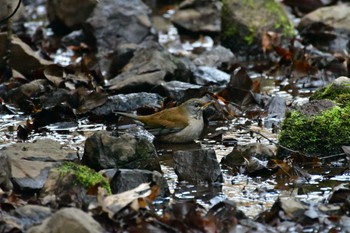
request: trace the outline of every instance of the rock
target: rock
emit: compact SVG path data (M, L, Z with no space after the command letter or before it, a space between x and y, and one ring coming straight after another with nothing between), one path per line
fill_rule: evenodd
M169 196L170 192L166 179L160 173L156 171L152 171L136 169L130 170L132 169L118 169L113 177L110 182L111 188L113 194L121 193L135 188L139 186L140 184L145 183L153 183L159 186L160 188L159 196L164 197Z
M228 0L223 2L221 17L221 41L223 46L229 48L237 55L238 53L245 56L250 55L255 55L256 52L261 52L261 39L264 32L271 31L275 31L282 32L285 36L292 37L294 33L294 29L293 25L290 21L287 14L279 3L273 0L253 1Z
M38 56L30 47L17 37L13 36L11 40L11 44L10 65L11 67L19 72L26 77L31 77L32 73L38 70L43 68L48 65L52 64L52 62L43 59ZM4 45L7 44L7 33L0 33L0 44ZM0 46L0 57L4 57L6 53L6 46ZM0 68L4 67L3 59L1 59L0 64Z
M191 98L199 98L203 95L200 94L205 92L206 88L199 85L178 81L171 81L169 82L162 82L158 85L153 88L153 91L163 96L169 97L171 99L175 100L179 102L182 102Z
M111 168L135 168L161 171L156 151L154 145L145 137L137 137L129 133L126 133L117 137L111 136L111 134L105 131L99 131L85 141L85 145L84 154L82 159L82 163L96 170Z
M145 108L143 107L154 109L160 109L162 106L163 99L160 95L152 93L140 92L139 93L123 94L109 96L105 104L92 110L90 114L99 119L107 117L115 117L115 112L128 112L136 110L139 108Z
M340 77L336 79L331 83L325 87L321 88L317 90L311 95L309 99L312 101L313 100L330 100L334 101L339 105L343 107L344 107L350 104L350 79L346 77ZM325 104L328 102L324 102Z
M151 35L151 28L152 26L150 17L151 11L141 0L131 0L127 1L123 0L105 0L96 6L90 17L87 20L84 27L84 30L89 40L92 42L93 46L97 46L99 62L103 72L108 72L110 69L110 60L108 59L108 55L114 53L114 48L118 48L121 43L132 43L139 44L149 35Z
M283 122L279 136L279 144L288 149L299 151L301 153L306 153L311 156L322 156L332 155L343 152L341 146L349 144L350 131L348 117L350 114L350 104L344 107L336 106L334 102L324 99L326 100L313 100L305 104L298 109L288 114ZM290 153L286 150L280 147L276 153L283 158Z
M303 104L302 106L298 107L298 110L303 114L309 117L317 116L322 115L323 112L331 109L337 105L333 102L326 99L322 99L320 100L312 100L307 103Z
M82 25L87 19L90 15L94 9L98 1L96 0L48 0L46 6L47 15L51 26L56 33L58 33L65 30L61 28L67 28L67 31L75 29L81 29ZM103 5L102 1L99 5Z
M21 191L36 191L42 188L48 176L49 170L53 167L58 165L64 161L76 159L75 151L67 149L63 149L59 143L51 140L39 140L33 143L17 143L9 146L2 150L2 155L8 157L11 165L12 173L12 181L15 188Z
M86 205L89 200L86 199L87 192L91 189L96 189L96 186L100 186L104 188L110 194L111 192L108 179L104 177L99 173L85 166L81 165L72 162L68 162L63 164L56 168L51 169L48 178L40 192L40 197L42 198L44 205L49 203L54 206L75 206L80 208Z
M73 31L67 35L63 37L62 37L61 41L63 45L67 47L72 46L80 46L85 40L85 36L82 29L78 30Z
M230 79L230 75L224 72L212 67L204 66L199 66L197 70L194 73L194 81L196 84L204 86L205 85L220 85L218 86L224 85L228 83Z
M19 219L19 221L21 224L21 229L25 232L31 227L38 224L42 223L44 219L48 218L52 213L50 208L36 205L26 205L17 208L11 211L10 214L15 217Z
M232 63L235 59L235 57L233 53L228 49L220 45L213 47L212 49L201 54L195 59L193 61L194 64L198 66L219 67L225 63L228 64Z
M12 173L11 169L11 165L9 161L8 156L0 151L0 168L1 166L0 175L0 188L6 191L12 190L13 187L11 181Z
M164 81L168 81L176 79L180 77L185 78L187 77L181 77L183 73L187 72L186 64L180 59L172 55L163 48L156 44L149 47L140 48L135 51L134 56L124 68L122 73L109 81L108 85L110 90L127 93L144 91L149 92L154 87Z
M218 232L231 232L235 231L236 226L238 222L237 218L247 218L242 212L238 210L235 202L229 200L225 200L223 201L218 203L209 209L208 213L206 215L207 217L216 219L217 221L217 225L216 225Z
M313 45L323 50L333 53L340 52L338 53L343 53L344 49L348 49L349 38L350 32L350 21L349 17L347 17L350 13L350 6L343 4L331 6L318 8L318 9L304 16L299 23L298 28L301 34L305 39L308 44L311 40ZM322 35L322 40L316 39L321 37Z
M31 100L32 98L37 97L47 91L49 87L49 83L47 80L43 79L37 79L27 83L26 83L16 88L9 90L3 98L8 103L13 104L17 106L23 111L31 113L34 107L28 104Z
M264 126L268 128L271 128L273 125L277 127L278 126L279 126L281 122L284 118L287 110L286 102L285 101L282 97L278 96L272 96L274 97L270 98L265 108L267 111L268 115L265 121L264 122Z
M2 0L1 2L2 6L0 9L0 20L2 20L6 18L12 14L15 10L17 6L20 2L19 0ZM19 19L23 14L23 9L24 11L23 4L21 4L19 8L15 14L10 19L15 21ZM10 6L10 12L9 9L9 4Z
M223 178L221 170L215 154L215 151L211 149L206 150L200 149L201 150L187 151L178 151L174 152L173 156L174 162L174 168L179 180L183 180L196 183L201 182L206 182L209 184L216 182L222 182Z
M192 32L201 32L220 33L220 1L210 1L192 0L190 1L184 1L171 17L171 21L173 22L175 26L179 27L181 29L185 29Z
M110 55L110 63L109 69L106 75L107 80L117 76L123 68L126 64L127 65L134 55L134 53L138 47L138 45L134 43L130 43L124 42L126 43L120 43Z
M44 221L41 225L33 227L29 229L28 233L64 233L62 232L69 233L100 233L104 231L100 224L95 220L88 214L78 209L74 208L63 208L59 210L49 218Z

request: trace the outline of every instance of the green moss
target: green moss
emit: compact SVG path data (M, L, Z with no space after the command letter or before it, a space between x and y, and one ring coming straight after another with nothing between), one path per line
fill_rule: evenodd
M273 0L274 1L269 1L266 5L267 10L273 15L277 15L277 19L274 26L275 30L282 29L283 33L284 36L288 37L292 37L294 34L294 27L282 8L282 6L277 3Z
M65 162L58 168L58 172L59 170L61 176L64 176L70 173L73 173L76 177L78 182L82 185L87 189L88 189L97 184L99 184L106 189L109 194L111 194L111 191L108 179L102 176L101 174L86 166L77 164L72 162Z
M331 83L325 87L318 90L310 97L310 100L314 100L327 99L331 100L337 103L341 106L345 106L350 105L350 84L346 84L338 85Z
M283 146L295 150L310 154L318 154L325 155L334 154L342 152L341 146L349 144L350 136L350 104L344 108L337 106L324 112L323 114L318 116L308 117L297 111L294 111L289 114L284 121L281 128L281 132L279 136L279 143Z

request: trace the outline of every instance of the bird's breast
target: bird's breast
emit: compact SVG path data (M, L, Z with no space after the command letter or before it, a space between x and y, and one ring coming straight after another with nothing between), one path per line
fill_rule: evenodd
M192 118L187 126L178 132L167 135L162 136L160 139L162 141L179 143L190 142L196 139L198 139L201 134L204 127L203 117L199 117L201 118Z

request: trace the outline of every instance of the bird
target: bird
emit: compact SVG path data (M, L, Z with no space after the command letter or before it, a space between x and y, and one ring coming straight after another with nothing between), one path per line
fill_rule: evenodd
M152 134L156 137L156 140L160 142L173 143L187 143L199 138L203 130L204 126L203 113L204 109L208 107L213 101L206 101L197 98L193 98L186 101L180 105L176 107L168 108L150 115L135 115L123 112L117 112L117 115L120 115L134 119L144 124L145 128Z

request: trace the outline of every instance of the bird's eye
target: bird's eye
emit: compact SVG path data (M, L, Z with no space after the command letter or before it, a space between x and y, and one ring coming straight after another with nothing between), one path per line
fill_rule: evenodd
M196 103L193 105L197 108L199 108L201 106L197 103Z

